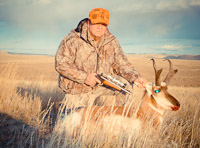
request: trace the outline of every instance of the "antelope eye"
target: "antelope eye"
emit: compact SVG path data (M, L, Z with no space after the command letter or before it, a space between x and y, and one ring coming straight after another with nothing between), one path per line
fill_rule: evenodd
M155 93L159 93L160 91L159 90L155 90Z

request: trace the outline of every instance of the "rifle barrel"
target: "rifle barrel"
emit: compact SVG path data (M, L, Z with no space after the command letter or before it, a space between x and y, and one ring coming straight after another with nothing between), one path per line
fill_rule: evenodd
M100 75L96 75L97 78L105 85L113 88L119 91L123 91L129 94L130 96L131 92L117 85L111 81Z

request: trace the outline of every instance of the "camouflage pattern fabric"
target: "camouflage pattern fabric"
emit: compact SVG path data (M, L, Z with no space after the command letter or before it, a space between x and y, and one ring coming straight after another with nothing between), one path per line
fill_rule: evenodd
M88 73L98 73L98 74L102 73L116 77L116 75L122 77L128 81L132 82L140 75L134 68L132 64L128 62L127 58L124 54L117 39L110 33L108 29L97 45L94 40L90 36L88 29L88 18L81 21L76 29L71 31L67 36L63 38L57 51L55 59L55 67L59 75L59 84L60 88L68 94L81 94L90 92L96 89L95 87L103 87L98 85L92 88L84 83Z
M66 106L68 106L68 108L83 107L95 105L100 106L113 106L111 105L118 106L122 106L130 100L129 95L125 94L123 94L120 92L116 90L112 90L104 87L97 87L91 91L90 92L76 95L69 94L65 94L64 103L65 101Z

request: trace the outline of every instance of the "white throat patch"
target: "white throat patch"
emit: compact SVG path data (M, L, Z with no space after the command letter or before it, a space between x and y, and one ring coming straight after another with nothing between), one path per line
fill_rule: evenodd
M152 94L152 90L151 92L152 88L152 85L154 85L150 82L151 83L146 84L146 88L148 97L149 99Z
M164 115L164 111L157 108L150 103L148 105L155 111L160 114L163 115Z

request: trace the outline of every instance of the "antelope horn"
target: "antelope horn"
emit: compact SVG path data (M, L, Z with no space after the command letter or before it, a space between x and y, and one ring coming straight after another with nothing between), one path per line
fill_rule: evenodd
M168 85L168 84L170 80L174 75L175 74L176 74L178 70L176 69L177 70L173 70L173 66L171 61L168 59L166 59L163 61L167 60L169 63L169 71L165 79L164 78L164 82Z
M161 86L160 75L162 71L162 69L157 70L156 64L154 59L150 59L153 61L153 66L155 73L155 80L156 86Z

